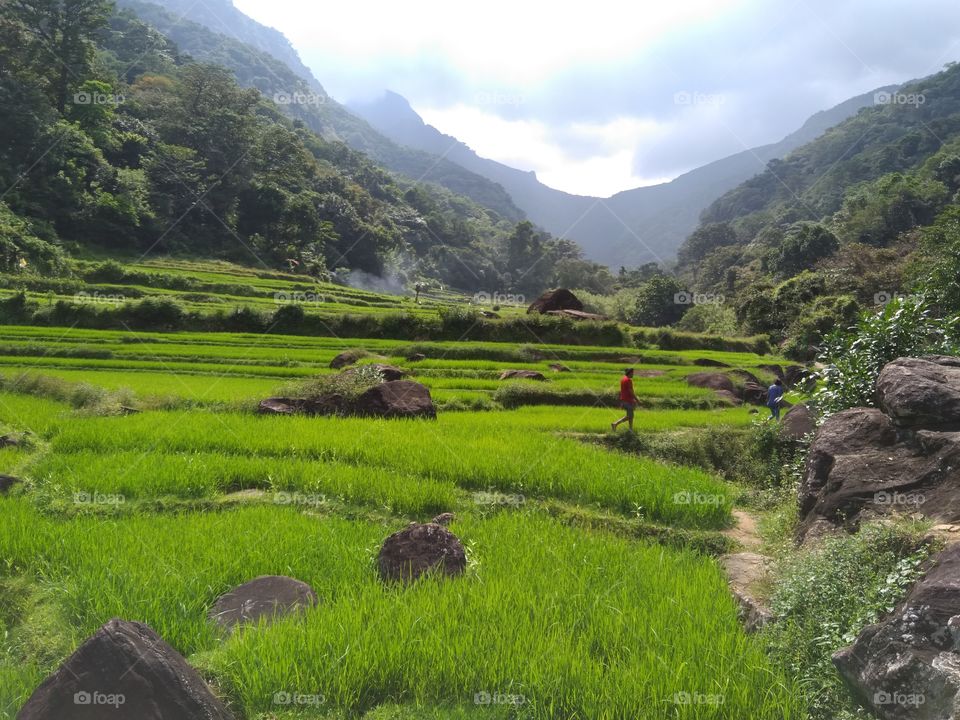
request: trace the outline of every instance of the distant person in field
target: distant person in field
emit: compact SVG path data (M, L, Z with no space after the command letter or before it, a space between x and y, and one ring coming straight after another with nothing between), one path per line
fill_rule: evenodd
M633 430L634 410L638 402L633 387L633 378L634 372L633 368L627 368L620 382L620 394L619 398L621 407L625 410L625 416L610 425L614 433L620 424L627 422L631 433Z
M768 388L767 395L767 405L770 410L772 419L780 420L780 415L781 405L784 393L783 382L778 378L773 385Z

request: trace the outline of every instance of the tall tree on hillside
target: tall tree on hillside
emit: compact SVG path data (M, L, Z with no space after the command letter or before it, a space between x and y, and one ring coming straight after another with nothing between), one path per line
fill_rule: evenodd
M105 25L114 7L112 0L5 0L0 6L0 16L22 26L26 31L29 41L22 51L25 57L30 59L45 80L52 100L59 112L63 113L71 88L87 80L94 52L93 35Z

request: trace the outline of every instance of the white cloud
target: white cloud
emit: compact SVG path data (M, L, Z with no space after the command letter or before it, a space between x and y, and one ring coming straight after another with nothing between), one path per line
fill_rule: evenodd
M421 55L440 56L463 77L514 87L541 81L555 73L585 63L620 59L692 24L707 22L746 0L674 0L668 3L627 0L595 0L588 5L530 0L488 0L481 4L460 3L447 0L417 0L407 3L373 0L307 5L301 0L234 0L239 9L263 23L279 28L305 54L320 61L328 59L341 65L379 66L386 62Z
M576 158L566 151L567 143L548 124L533 120L508 120L473 106L459 104L448 108L428 108L418 110L424 120L446 134L461 138L471 138L470 146L480 155L525 171L535 170L539 179L547 185L575 194L609 196L626 187L634 187L662 182L665 178L645 178L636 176L633 171L635 149L646 141L651 141L663 130L656 122L621 117L604 124L575 123L562 131L567 140L585 144L591 152Z
M308 4L300 0L234 0L239 9L285 33L332 96L342 101L371 99L387 88L404 95L430 123L472 146L479 154L537 173L542 181L564 190L601 196L676 175L746 148L779 140L812 114L860 93L936 72L946 61L959 59L956 0L915 0L908 11L901 0L803 0L783 4L766 0L599 0L578 4L525 0L489 0L481 5L432 0L399 3L382 0ZM724 102L677 103L674 95L685 92L721 97Z

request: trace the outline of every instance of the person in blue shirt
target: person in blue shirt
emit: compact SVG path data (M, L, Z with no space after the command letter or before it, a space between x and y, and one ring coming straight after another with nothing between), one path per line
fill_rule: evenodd
M780 416L781 403L784 392L783 384L781 379L777 379L774 384L769 387L767 393L767 405L770 410L772 419L779 420Z

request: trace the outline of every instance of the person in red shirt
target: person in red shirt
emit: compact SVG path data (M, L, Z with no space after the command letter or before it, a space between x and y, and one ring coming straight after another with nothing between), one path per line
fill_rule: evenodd
M632 378L634 374L633 368L627 368L620 382L620 405L625 411L625 416L611 424L612 431L616 432L618 426L624 422L628 423L630 431L633 431L634 410L638 402L634 391Z

